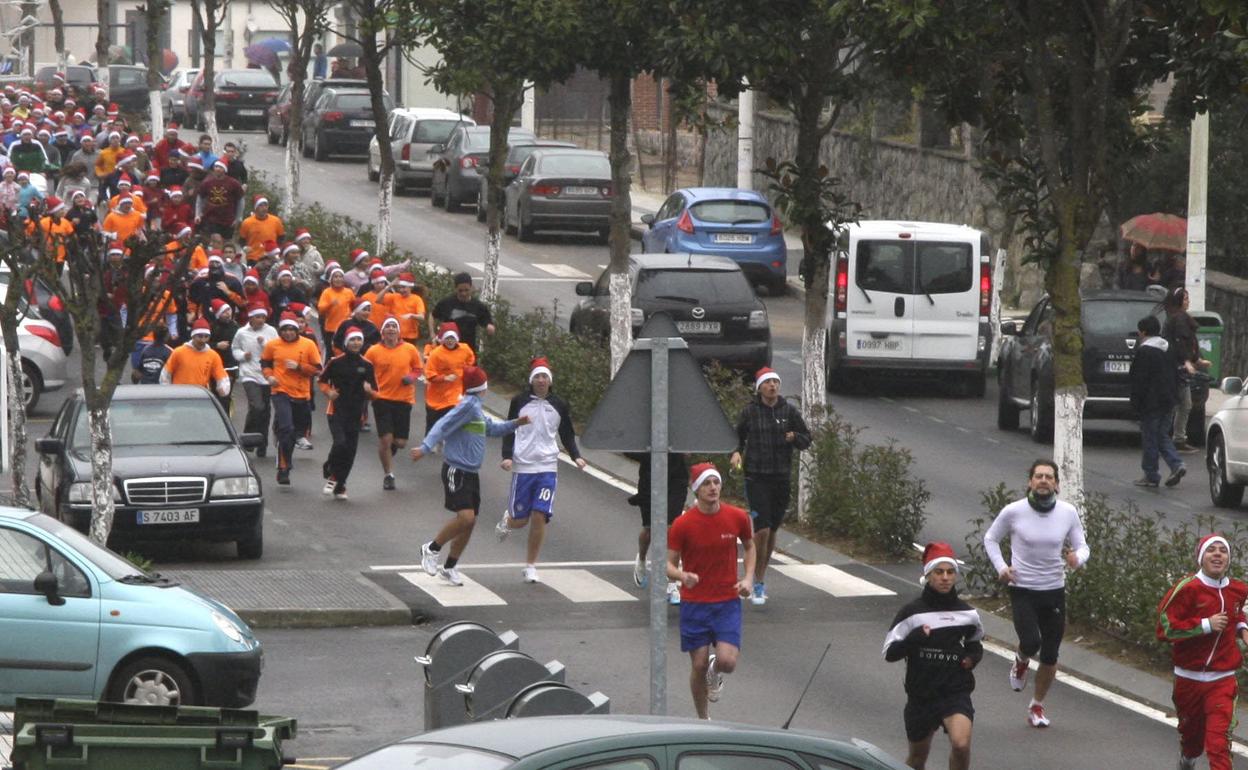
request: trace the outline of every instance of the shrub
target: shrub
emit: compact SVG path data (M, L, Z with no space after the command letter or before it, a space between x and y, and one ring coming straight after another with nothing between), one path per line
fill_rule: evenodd
M742 410L755 395L750 380L739 372L723 366L716 361L702 367L703 373L722 410L724 415L730 426L735 426ZM712 462L719 472L723 481L722 495L730 499L743 502L745 498L743 474L729 466L730 454L717 454L690 458L689 465L699 462Z

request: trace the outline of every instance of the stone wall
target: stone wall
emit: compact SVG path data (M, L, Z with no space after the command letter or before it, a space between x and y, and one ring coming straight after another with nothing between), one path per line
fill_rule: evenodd
M1206 286L1206 308L1221 315L1224 325L1221 373L1223 377L1230 376L1243 377L1248 374L1248 329L1243 322L1248 318L1248 280L1213 271L1208 271Z

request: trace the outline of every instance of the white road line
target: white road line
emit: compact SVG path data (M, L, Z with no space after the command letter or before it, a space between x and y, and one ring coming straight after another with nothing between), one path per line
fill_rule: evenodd
M913 413L919 413L919 409L911 406L906 405L902 405L902 408L907 411Z
M934 422L941 424L945 424L946 421L940 418L933 416L928 415L928 419Z
M896 595L893 591L860 578L826 564L790 564L774 566L774 569L789 577L840 598L867 596L887 596Z
M483 606L507 605L507 601L467 576L463 574L464 586L452 586L439 576L430 576L422 571L400 573L400 576L426 593L444 607Z
M544 567L539 573L540 581L573 602L580 603L609 602L628 602L637 601L637 597L624 591L612 584L595 576L586 570L578 569L548 569Z
M570 279L585 280L589 280L591 276L569 265L561 263L533 263L532 266L558 277Z
M543 562L538 565L544 569L599 567L632 566L635 562L631 560L604 560L596 561ZM527 564L519 562L510 563L464 563L462 567L475 571L485 569L521 569ZM421 565L376 565L368 567L368 571L377 572L399 572L419 570ZM773 555L774 562L777 557Z
M523 274L500 263L498 267L500 278L520 277ZM466 266L478 272L484 273L484 262L465 262Z
M963 426L955 426L956 430L963 433L973 433L973 431Z

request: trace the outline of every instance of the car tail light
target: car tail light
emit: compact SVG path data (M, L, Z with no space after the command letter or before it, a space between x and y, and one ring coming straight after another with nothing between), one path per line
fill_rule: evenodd
M979 313L981 317L985 317L989 316L991 308L992 283L991 268L990 262L981 262L980 281L980 308Z
M531 187L531 193L535 195L550 197L559 195L560 187L555 185L543 184L536 184Z
M232 92L217 92L216 98L220 99L224 101L231 101L235 100L239 98L239 94Z
M271 102L275 101L277 95L273 93L263 93L262 97L264 101Z
M506 173L516 175L519 171L519 165L506 165Z
M48 308L56 312L64 312L64 305L60 298L54 295L48 300Z
M637 327L642 325L645 321L644 312L641 308L632 307L634 308L630 308L630 317L632 326Z
M767 311L764 309L751 311L748 322L748 329L764 329L768 328L768 320Z
M460 160L461 168L468 169L477 167L480 163L480 158L473 156L466 156Z
M838 313L846 312L847 306L848 280L848 256L842 253L838 258L837 263L835 281L834 310Z
M327 122L331 123L341 121L344 117L344 113L340 111L329 111L322 114L322 122Z
M400 155L400 159L406 161L410 161L411 155L411 147L410 143L405 143L402 148Z
M59 335L55 329L37 324L32 324L24 328L30 333L47 341L57 347L61 347L61 341Z
M777 214L773 213L771 224L770 235L773 236L781 235L783 232L783 225Z
M677 229L688 234L694 234L694 229L692 219L687 209L681 215L676 224Z

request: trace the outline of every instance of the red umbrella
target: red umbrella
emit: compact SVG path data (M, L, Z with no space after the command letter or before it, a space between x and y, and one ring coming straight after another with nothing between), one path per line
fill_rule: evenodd
M1181 253L1186 251L1187 243L1187 219L1175 215L1163 213L1153 213L1136 216L1121 225L1120 232L1122 238L1140 245L1149 250L1161 250Z

